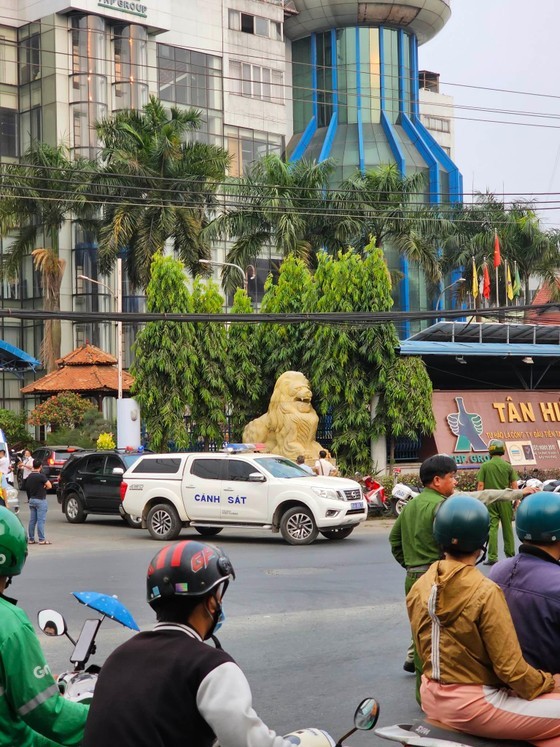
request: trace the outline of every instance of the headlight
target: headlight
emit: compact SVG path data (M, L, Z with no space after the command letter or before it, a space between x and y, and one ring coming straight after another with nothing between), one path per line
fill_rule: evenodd
M312 489L320 498L324 499L337 500L341 500L336 490L318 487L313 486Z

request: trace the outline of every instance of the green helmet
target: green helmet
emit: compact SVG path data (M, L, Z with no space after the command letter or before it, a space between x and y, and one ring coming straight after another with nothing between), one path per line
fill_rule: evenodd
M503 440L497 439L492 439L488 445L488 449L490 456L496 455L500 456L505 454L505 444Z
M516 532L521 542L526 540L539 543L550 543L560 540L560 494L552 492L538 492L524 498L516 511Z
M14 576L20 574L22 570L26 560L28 552L26 534L24 529L20 521L11 511L4 507L0 507L0 576Z
M437 543L444 551L448 551L454 554L470 553L483 548L488 539L489 531L489 515L485 506L475 498L463 495L456 495L441 503L435 518L433 529L433 534Z

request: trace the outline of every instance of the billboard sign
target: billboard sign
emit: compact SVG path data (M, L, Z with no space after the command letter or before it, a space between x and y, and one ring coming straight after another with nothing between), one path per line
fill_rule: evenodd
M460 466L474 466L488 459L487 444L492 439L503 439L506 445L507 455L512 465L523 468L532 466L544 469L560 468L560 391L480 391L433 391L433 406L436 423L435 439L438 452L451 454Z

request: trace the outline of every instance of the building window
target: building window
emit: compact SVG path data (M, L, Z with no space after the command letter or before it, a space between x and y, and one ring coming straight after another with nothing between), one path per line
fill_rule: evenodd
M141 110L148 101L148 90L147 77L147 29L138 25L132 24L130 25L119 25L114 27L114 59L115 81L114 87L115 105L115 110L130 109Z
M26 84L40 77L40 36L38 32L20 41L20 84Z
M229 9L228 14L228 21L229 29L236 31L281 41L283 38L283 30L282 23L274 21L264 17L251 15L237 10Z
M446 118L435 116L422 114L421 119L423 123L427 129L439 132L446 133L450 133L450 129L451 125L450 120Z
M17 123L18 115L17 111L0 107L0 157L17 157L18 153L18 138Z
M42 131L41 108L42 107L38 106L28 111L22 112L20 119L21 152L24 153L35 143L41 142L42 138Z
M228 172L230 176L242 176L253 162L271 153L281 154L284 149L284 140L282 136L264 132L230 126L226 126L224 130L226 145L231 158Z
M283 103L283 73L256 65L234 61L230 61L230 76L232 83L232 93L243 96L279 103Z

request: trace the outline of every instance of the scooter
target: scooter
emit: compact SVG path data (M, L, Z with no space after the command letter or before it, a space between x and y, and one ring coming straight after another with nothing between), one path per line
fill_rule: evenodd
M396 483L392 489L391 498L391 508L394 516L399 516L406 504L420 493L420 489L415 486L403 483Z
M528 747L530 743L508 740L497 740L473 736L449 728L442 724L425 720L418 720L410 724L388 726L375 729L375 734L384 739L413 747Z
M376 700L372 698L366 698L359 703L354 715L354 727L335 742L333 738L325 731L311 728L294 731L284 736L284 739L298 747L343 747L343 741L359 730L364 731L369 731L375 726L379 718L380 708Z
M542 491L560 493L560 480L549 479L545 481L542 485Z
M392 509L391 504L386 495L383 485L369 475L363 476L357 472L355 478L362 486L364 495L368 508L368 516L384 516L389 517L392 513Z
M43 609L38 612L38 625L47 636L66 636L75 647L69 659L75 668L57 676L57 684L64 697L74 702L90 703L101 667L91 664L86 670L86 665L89 659L96 651L95 641L98 630L106 616L134 631L139 631L139 627L128 610L117 598L96 592L87 591L72 593L79 602L101 614L102 618L85 619L77 641L73 639L68 632L66 621L60 613L52 609Z

